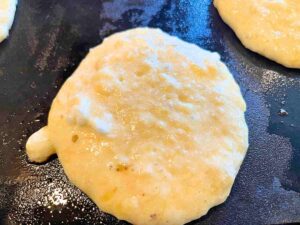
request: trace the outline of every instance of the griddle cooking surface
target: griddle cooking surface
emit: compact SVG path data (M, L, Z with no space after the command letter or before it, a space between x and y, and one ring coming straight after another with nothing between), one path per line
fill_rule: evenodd
M27 162L24 148L27 138L35 131L46 124L47 114L52 100L67 77L69 77L90 48L100 43L105 37L118 31L140 26L158 27L167 32L206 49L219 52L240 85L244 96L248 104L247 121L250 131L250 146L246 157L229 198L225 203L212 209L205 217L191 223L195 225L252 224L276 224L300 222L300 70L290 70L272 62L244 48L229 27L224 24L210 1L189 1L135 0L125 1L117 0L111 1L89 0L20 0L14 25L9 39L0 44L0 142L0 217L0 224L56 224L60 223L71 224L127 224L102 212L82 193L69 183L57 159L53 158L48 164L34 165ZM282 107L289 113L286 117L277 114Z

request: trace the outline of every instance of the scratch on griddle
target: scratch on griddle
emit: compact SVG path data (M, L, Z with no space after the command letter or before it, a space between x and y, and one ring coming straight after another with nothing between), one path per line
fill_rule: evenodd
M35 67L41 71L45 70L48 64L48 60L49 58L53 53L53 51L55 47L56 40L60 30L60 26L58 26L50 35L49 39L48 44L42 51L38 58L37 59L37 63L36 61Z

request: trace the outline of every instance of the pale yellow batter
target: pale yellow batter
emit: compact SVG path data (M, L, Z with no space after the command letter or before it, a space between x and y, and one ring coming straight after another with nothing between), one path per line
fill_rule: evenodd
M12 25L14 18L16 9L17 1L18 0L0 0L0 42L1 42L9 35L9 31Z
M234 31L244 45L251 50L258 53L287 67L294 68L300 68L300 0L214 0L214 4L223 19Z
M69 179L95 202L101 210L137 225L177 225L186 223L205 215L210 208L225 201L230 192L233 183L246 152L248 144L248 132L244 117L246 106L238 86L225 65L221 62L218 54L206 51L194 45L184 42L157 29L141 28L115 34L104 40L102 44L91 50L71 77L67 80L54 100L49 115L48 126L40 130L29 139L27 145L27 152L30 160L40 162L56 152Z

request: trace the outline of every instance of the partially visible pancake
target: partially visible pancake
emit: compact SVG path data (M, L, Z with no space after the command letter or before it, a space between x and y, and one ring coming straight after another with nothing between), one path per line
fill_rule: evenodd
M1 42L9 35L9 31L12 25L14 18L16 9L17 1L18 0L0 0L0 42Z
M234 31L246 48L258 53L287 67L294 68L300 68L300 0L214 0L214 4L223 19Z
M238 86L225 65L221 62L218 54L209 52L171 36L157 29L141 28L115 34L104 40L102 44L91 50L75 72L65 83L54 100L49 115L48 126L39 131L29 139L26 148L30 160L40 162L56 152L70 181L84 192L104 211L137 225L166 224L174 225L183 224L205 215L210 208L225 201L230 192L233 183L247 150L248 142L248 132L244 117L246 106Z

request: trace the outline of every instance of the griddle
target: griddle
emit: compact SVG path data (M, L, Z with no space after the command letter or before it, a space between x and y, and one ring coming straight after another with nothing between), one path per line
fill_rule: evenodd
M122 225L127 223L98 210L94 203L68 181L58 160L54 157L47 163L42 165L30 164L27 160L24 147L29 136L46 124L50 104L63 83L72 73L88 52L90 48L102 42L103 38L113 33L135 27L146 26L157 27L186 41L194 43L203 48L219 53L239 84L248 106L246 117L249 128L250 146L229 198L225 203L211 209L208 214L200 219L190 223L190 225L273 224L300 223L300 70L287 69L244 48L233 32L221 19L210 0L172 0L130 0L126 1L120 0L105 1L95 0L20 0L13 28L9 39L0 44L0 224L101 224ZM289 113L280 113L280 109L285 109Z

